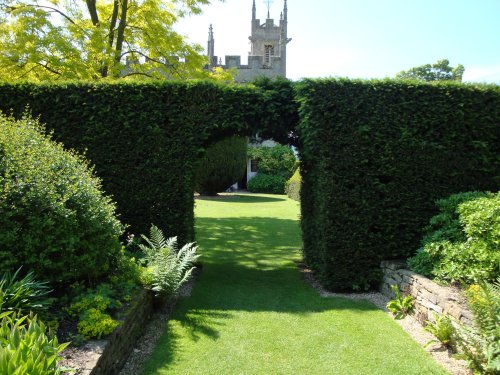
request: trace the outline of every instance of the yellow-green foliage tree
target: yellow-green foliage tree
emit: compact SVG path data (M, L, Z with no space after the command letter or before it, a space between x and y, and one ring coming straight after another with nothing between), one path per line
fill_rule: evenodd
M0 0L0 75L0 79L9 81L22 79L39 80L72 79L95 79L124 77L187 78L217 78L225 80L231 79L231 74L223 71L207 72L202 69L207 61L203 55L201 46L192 44L172 28L178 19L187 15L200 13L202 5L209 4L210 0L88 0L82 1L60 0Z

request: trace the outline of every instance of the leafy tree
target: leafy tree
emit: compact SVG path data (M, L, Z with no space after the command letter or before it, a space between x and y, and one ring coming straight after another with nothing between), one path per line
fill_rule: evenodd
M206 60L202 53L202 47L188 43L183 36L173 30L173 24L184 15L201 13L201 5L209 4L211 0L85 0L85 2L65 0L0 0L0 79L9 80L23 79L40 80L69 79L99 79L109 77L117 77L202 78L211 77L229 79L231 74L219 71L207 72L203 70Z
M456 81L461 82L465 70L464 66L460 64L453 68L449 64L449 59L443 59L438 61L434 64L427 64L409 69L409 70L399 72L396 76L396 78L403 79L413 79L430 82L431 81Z

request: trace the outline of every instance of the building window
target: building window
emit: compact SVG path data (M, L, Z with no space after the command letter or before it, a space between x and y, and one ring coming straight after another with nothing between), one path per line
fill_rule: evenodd
M272 45L265 45L265 62L268 66L270 64L271 60L271 56L274 56L274 46Z
M250 171L253 172L258 172L258 160L253 159L251 160Z

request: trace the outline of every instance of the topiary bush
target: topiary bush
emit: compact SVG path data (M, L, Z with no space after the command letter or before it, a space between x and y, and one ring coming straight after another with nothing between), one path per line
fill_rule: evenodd
M286 179L282 176L276 175L272 175L261 173L259 173L249 181L248 180L247 187L248 191L255 193L283 194L285 193L285 187Z
M452 195L445 199L438 200L436 205L441 212L431 219L421 246L416 255L408 260L408 264L413 271L444 282L454 282L475 283L483 281L495 281L500 275L500 193L467 192Z
M285 192L289 198L296 200L296 201L300 201L300 189L302 181L300 172L300 168L297 168L295 172L290 179L286 182L285 187Z
M232 136L217 142L208 147L205 152L198 162L195 172L196 182L196 189L200 194L207 195L214 195L227 189L243 177L246 169L247 145L248 142L246 137Z
M61 144L54 142L37 121L26 117L17 121L0 114L0 228L0 271L5 272L23 266L59 286L78 280L90 281L107 274L117 261L121 253L119 237L123 231L123 227L115 216L115 206L109 197L102 194L100 180L96 178L84 158L71 151L65 150Z

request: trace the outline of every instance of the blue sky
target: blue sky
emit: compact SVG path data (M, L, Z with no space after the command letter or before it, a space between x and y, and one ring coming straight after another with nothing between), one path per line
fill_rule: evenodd
M401 70L447 58L452 66L463 64L465 68L464 81L500 83L500 0L308 0L288 0L289 18L289 37L293 38L288 47L287 70L289 78L338 76L356 78L376 78L391 77ZM241 55L244 62L248 54L252 0L227 0L223 3L215 1L204 9L204 14L181 20L176 29L188 36L190 41L206 46L209 25L213 24L215 36L215 52L217 56ZM278 21L284 0L274 0L270 8L271 17ZM267 1L256 0L258 18L265 20L267 13Z

